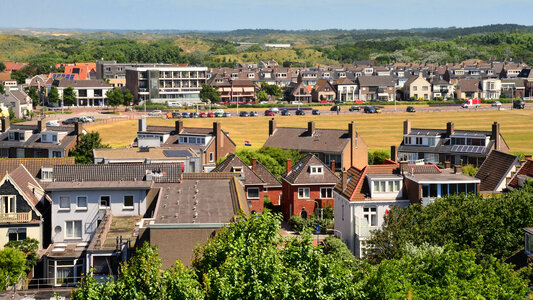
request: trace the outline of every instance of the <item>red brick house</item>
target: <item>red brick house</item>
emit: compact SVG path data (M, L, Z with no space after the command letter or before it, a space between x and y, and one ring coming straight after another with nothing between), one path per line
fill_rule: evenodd
M331 170L315 156L309 153L308 155L296 163L293 169L291 166L291 161L287 160L287 172L282 176L283 196L281 205L284 218L287 219L294 215L299 215L304 218L308 218L318 209L333 207L334 203L333 190L339 179L332 170Z
M230 172L239 174L238 178L240 182L244 187L247 202L251 212L263 212L265 198L268 198L274 206L280 206L281 200L282 185L270 171L262 164L255 159L252 159L252 166L249 166L235 154L232 154L214 169L210 172Z

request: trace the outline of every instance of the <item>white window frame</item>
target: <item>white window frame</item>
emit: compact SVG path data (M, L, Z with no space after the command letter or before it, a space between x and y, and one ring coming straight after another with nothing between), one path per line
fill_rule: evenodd
M84 195L80 195L76 197L76 210L87 210L88 208L88 196ZM85 206L80 206L80 198L85 198Z
M260 192L258 187L249 187L246 189L247 193L247 199L260 199ZM251 197L250 194L250 190L257 190L257 197Z
M16 213L16 195L3 195L1 196L0 197L1 201L0 204L0 213ZM7 203L7 209L6 208L4 205L4 203ZM7 202L6 201L5 199L8 199ZM10 200L13 199L15 200ZM15 207L10 207L13 206Z
M124 195L123 198L123 209L128 210L128 209L130 210L134 209L135 198L134 195L128 194L129 195ZM126 197L131 197L132 199L132 204L131 206L127 206L126 203Z
M377 211L377 207L375 206L365 206L367 207L363 207L363 217L367 222L370 228L371 227L376 227L378 226Z
M98 205L100 209L105 209L109 207L110 209L111 205L111 196L109 195L101 195L100 194L99 199ZM102 201L102 197L108 197L109 199L108 206L103 206L101 205Z
M332 199L333 197L333 188L331 187L325 187L320 189L320 193L321 199ZM324 190L326 194L326 197L324 197Z
M42 167L41 170L41 181L51 181L53 177L53 168L46 167Z
M298 188L298 199L310 199L310 188Z
M83 225L81 220L68 220L70 221L65 221L65 239L82 239L83 235ZM75 235L75 232L76 224L79 224L80 230L80 235L78 236ZM69 235L69 232L69 224L71 224L71 231Z
M71 203L70 196L59 196L59 208L60 212L62 210L67 211L71 209ZM63 207L62 204L62 200L63 200L66 199L68 200L68 207Z
M323 166L310 166L310 173L313 174L322 174L324 173L323 168Z

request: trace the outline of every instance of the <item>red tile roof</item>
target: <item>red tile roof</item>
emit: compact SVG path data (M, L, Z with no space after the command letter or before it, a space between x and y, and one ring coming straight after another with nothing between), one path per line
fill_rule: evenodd
M11 71L15 71L20 69L30 64L26 62L4 62L5 67L6 65L6 70Z
M516 174L514 175L509 184L509 187L516 188L518 188L518 176L520 175L529 177L533 177L533 160L526 160Z

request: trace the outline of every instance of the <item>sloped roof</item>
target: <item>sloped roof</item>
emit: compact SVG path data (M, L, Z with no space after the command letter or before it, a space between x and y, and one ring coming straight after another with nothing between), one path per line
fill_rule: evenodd
M60 158L0 158L0 176L6 173L10 173L21 165L22 163L25 167L32 176L37 177L42 167L52 167L58 165L71 165L75 164L75 157L64 157Z
M518 188L518 176L533 177L533 160L526 160L522 165L520 168L512 178L509 183L508 186L514 188Z
M308 154L308 155L299 161L292 167L290 172L283 174L282 177L288 182L292 184L310 184L325 183L336 184L339 179L326 165L312 154ZM310 174L310 166L323 166L323 174Z
M68 133L57 143L45 143L41 142L41 136L37 129L38 129L37 125L27 125L11 124L10 128L6 132L0 133L0 148L7 148L14 147L19 148L23 147L26 148L28 147L42 149L40 148L51 149L64 149L69 147L72 143L76 143L76 134L74 126L54 126L46 127L46 131L64 132ZM32 135L24 141L9 141L9 130L32 130Z
M393 76L360 76L356 78L360 86L394 86Z
M244 178L242 181L244 185L263 185L266 183L251 169L235 154L230 154L223 162L216 167L210 172L233 172L233 167L238 167L242 168L242 175L240 176Z
M518 156L513 155L502 152L501 151L493 150L483 162L475 176L477 178L481 180L480 189L482 191L496 191L496 190L503 180L505 180L512 167L520 164L520 160Z
M266 187L281 187L281 183L265 166L258 161L257 160L255 173L266 183Z
M342 77L340 78L333 83L333 85L352 85L355 83L346 77Z
M35 207L40 201L40 199L34 194L32 186L39 189L43 191L42 186L38 182L26 169L23 165L21 165L8 174L11 178L22 191L25 194L26 198L30 200Z
M463 92L476 92L480 91L479 86L479 84L480 80L476 79L463 79L459 81L458 85L458 89L459 89Z
M153 176L153 182L178 182L181 174L181 165L164 163L162 164L140 164L136 165L126 164L109 164L87 165L62 165L54 167L53 182L68 182L79 181L84 182L88 181L95 182L110 181L108 182L125 181L131 181L136 182L146 180L147 172L157 173L162 176Z
M276 127L272 135L268 137L267 141L265 142L264 146L275 147L286 149L294 149L309 152L323 151L334 152L342 152L350 140L348 130L336 129L316 129L314 135L308 135L308 128L284 127Z
M348 176L347 181L346 187L342 190L342 179L335 187L336 191L351 201L361 201L366 199L370 194L369 186L366 180L366 175L380 175L399 174L399 166L396 164L385 164L381 165L368 165L362 170L352 167L347 171L346 176Z

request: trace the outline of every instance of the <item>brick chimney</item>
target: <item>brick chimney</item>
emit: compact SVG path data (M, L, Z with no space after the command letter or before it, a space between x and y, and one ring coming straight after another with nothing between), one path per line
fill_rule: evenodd
M391 160L395 162L397 161L397 149L395 145L392 145L390 148L391 156Z
M403 176L404 172L408 166L408 161L400 161L400 171Z
M345 168L343 168L342 171L341 179L342 181L341 185L341 189L343 192L346 188L347 186L347 178L348 176L347 172Z
M462 172L462 165L454 165L454 173L457 174L461 174Z
M257 171L257 162L256 158L252 158L252 169L254 172Z
M271 136L274 132L276 128L276 122L274 118L273 117L270 121L269 119L269 136Z
M405 120L403 126L403 132L404 136L405 134L409 134L411 130L411 122L409 120Z
M291 159L289 158L287 160L286 167L286 171L288 174L291 170Z
M500 129L499 124L498 122L494 122L492 125L492 133L491 137L495 142L494 150L500 150L501 146L500 135Z
M315 131L315 122L313 121L309 121L308 124L308 128L307 133L309 136L313 136L313 135Z
M81 134L82 136L83 128L83 123L76 121L74 125L75 129L75 132L77 141L79 141Z
M8 117L5 117L1 119L1 128L2 132L6 132L10 127L10 121Z
M336 169L335 171L335 160L331 160L330 165L331 165L330 167L332 172L335 173Z
M175 121L175 134L179 134L182 131L183 127L183 122L182 120L179 120Z
M221 156L221 151L224 146L224 140L221 129L221 125L220 122L213 122L213 135L215 138L215 161L219 161L218 160Z
M42 120L38 120L37 125L37 132L40 132L38 133L45 131L46 127L46 123Z
M348 124L348 132L350 140L350 166L354 166L355 165L356 155L356 150L358 147L358 140L357 142L358 137L355 128L355 124L353 121Z
M454 123L452 122L447 122L446 129L446 136L449 137L454 134Z
M147 130L147 126L146 119L144 118L140 118L138 121L138 130L139 132L143 132Z
M444 164L445 169L450 169L451 167L451 162L449 161L445 161Z
M525 160L527 161L528 160L532 160L532 155L530 154L526 155L524 155Z

